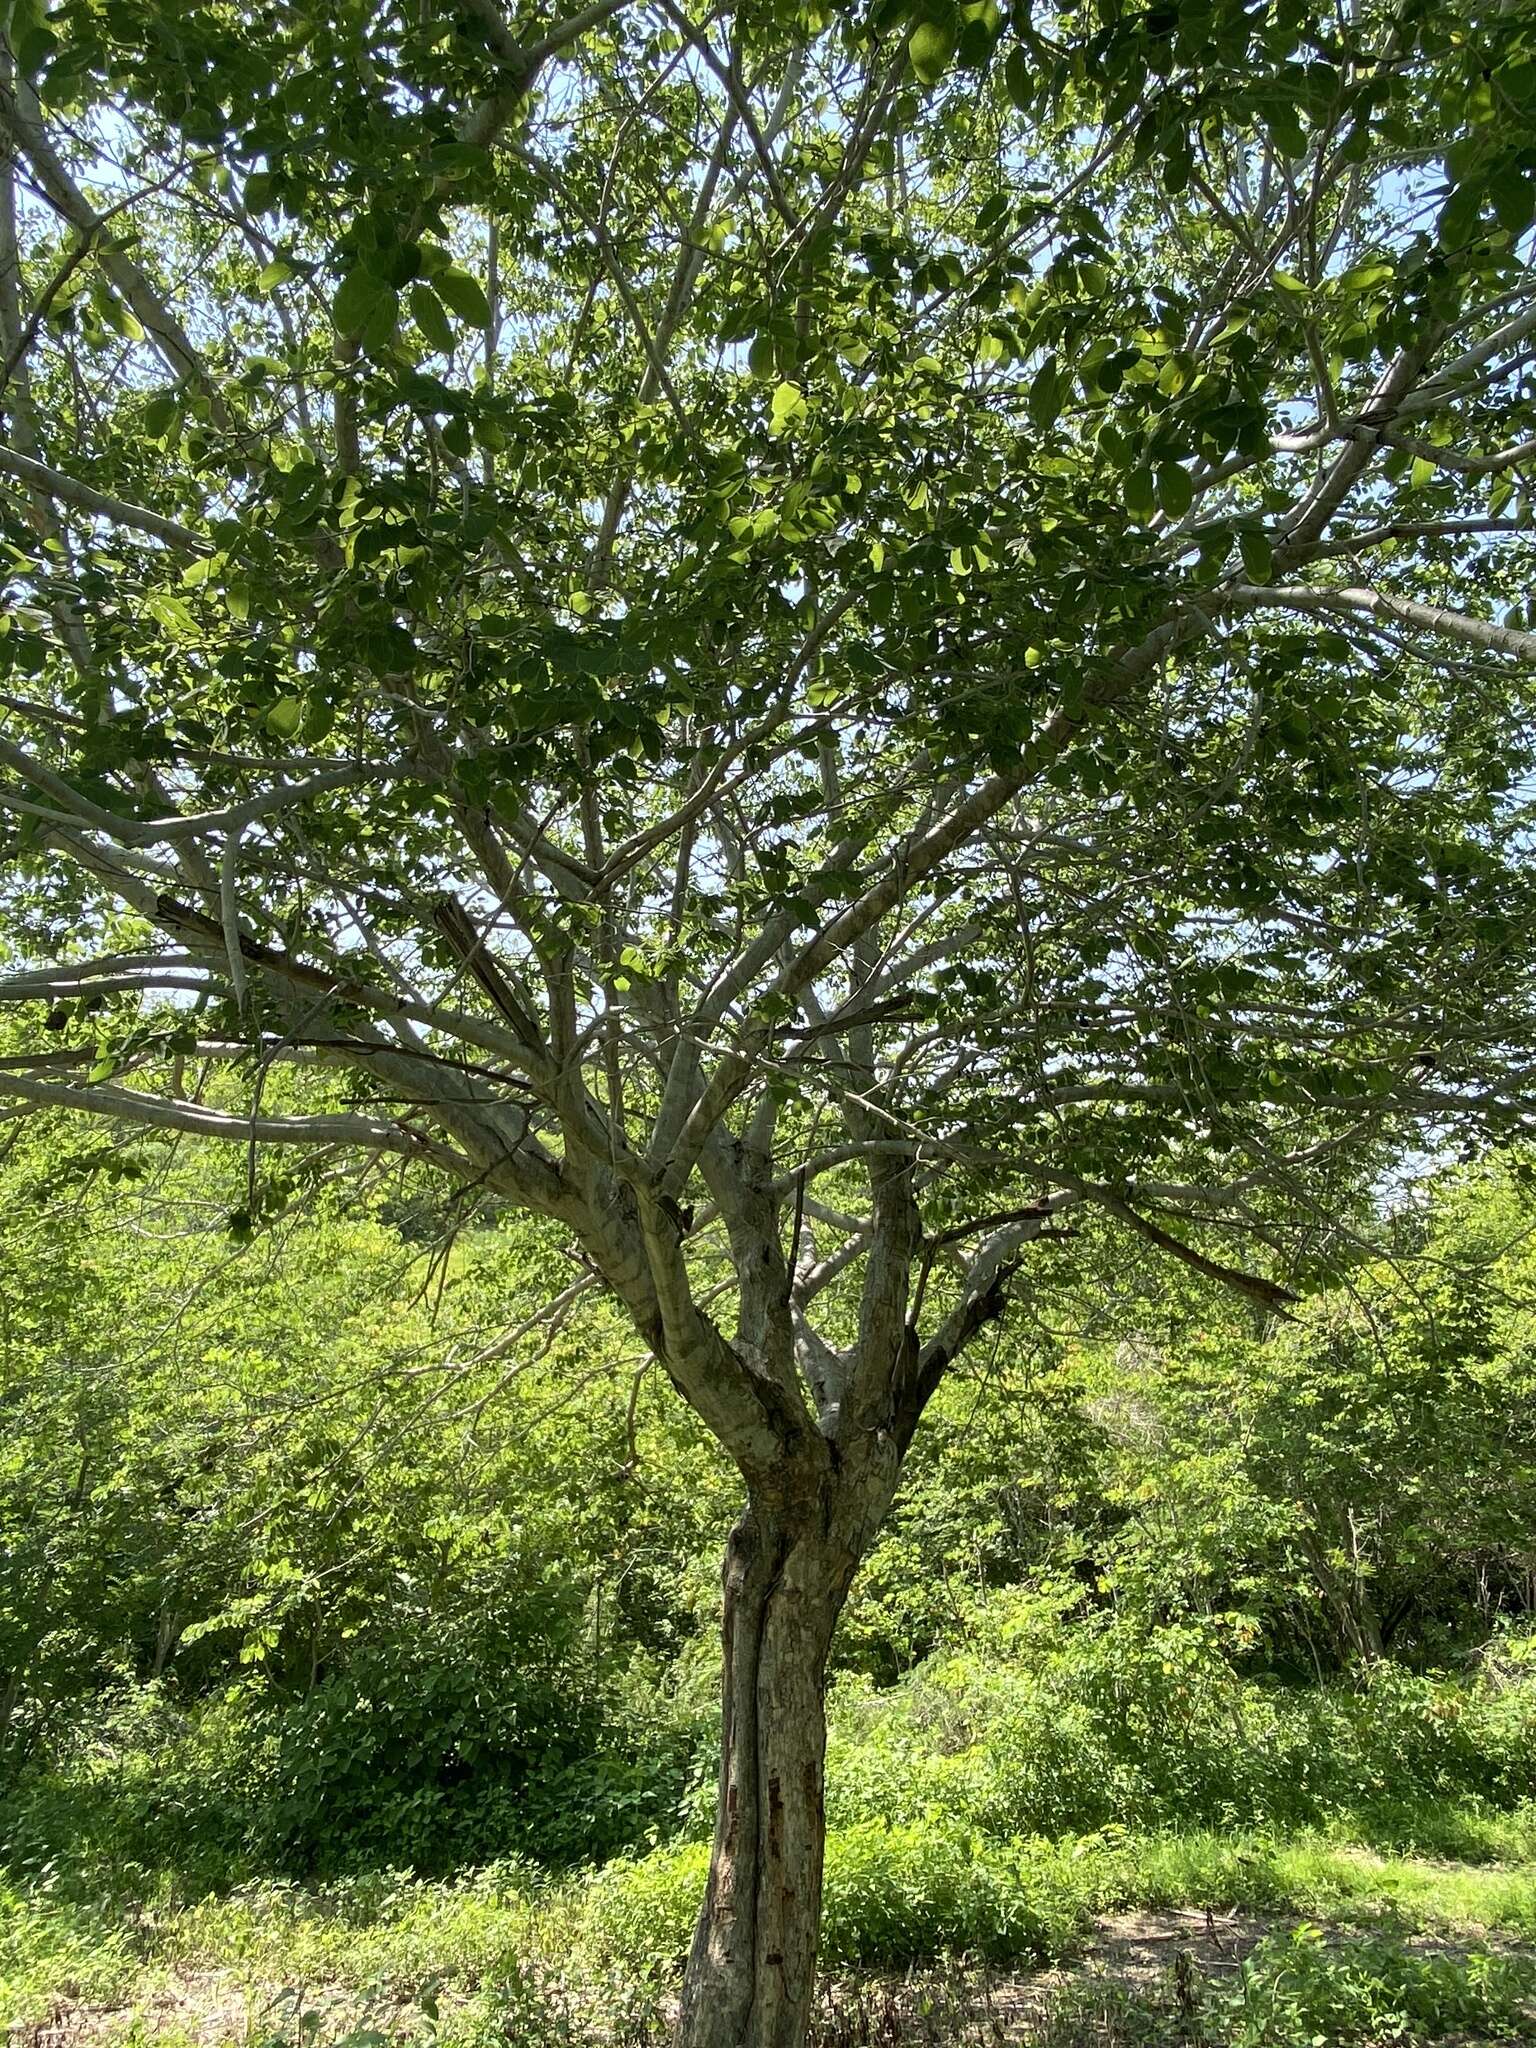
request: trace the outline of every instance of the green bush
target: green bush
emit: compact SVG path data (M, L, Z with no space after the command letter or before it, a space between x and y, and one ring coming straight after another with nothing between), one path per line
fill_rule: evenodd
M585 1672L545 1668L531 1655L515 1663L497 1659L489 1642L497 1616L490 1609L483 1628L371 1646L303 1700L269 1707L253 1722L252 1735L263 1757L262 1783L251 1807L250 1845L263 1867L314 1873L396 1862L439 1875L507 1853L526 1852L555 1865L614 1853L671 1824L681 1784L681 1754L657 1723L633 1743Z
M1079 1627L1023 1661L972 1654L936 1659L884 1694L860 1682L845 1682L834 1698L829 1755L829 1819L842 1828L873 1818L915 1823L930 1814L956 1816L995 1837L1092 1833L1108 1827L1310 1827L1343 1818L1400 1846L1413 1847L1420 1814L1444 1828L1447 1802L1462 1802L1469 1814L1511 1812L1532 1792L1530 1757L1536 1753L1536 1682L1493 1684L1416 1675L1384 1662L1360 1680L1302 1689L1241 1675L1212 1627L1153 1628L1122 1624Z
M40 1760L0 1792L0 1837L5 1865L27 1876L57 1862L77 1885L130 1898L166 1882L184 1899L271 1874L319 1880L394 1864L435 1876L520 1853L553 1868L626 1850L672 1827L694 1732L688 1720L653 1712L642 1724L628 1700L529 1666L508 1668L493 1682L484 1660L471 1664L441 1656L441 1644L402 1644L368 1653L299 1701L275 1703L253 1687L182 1708L165 1686L134 1687L101 1704L95 1724L76 1746Z
M1304 1925L1287 1934L1264 1939L1244 1964L1235 1985L1210 2002L1217 2038L1235 2048L1291 2048L1291 2044L1411 2043L1467 2032L1507 2040L1536 2037L1536 1960L1479 1951L1463 1954L1417 1954L1386 1940L1354 1940L1334 1946L1316 1927Z
M600 1961L627 1962L638 1970L667 1971L679 1964L686 1953L703 1896L710 1858L708 1844L688 1843L655 1851L641 1859L617 1859L595 1874L583 1891L577 1909L577 1939Z
M1092 1863L1048 1842L1003 1842L933 1822L891 1827L873 1821L830 1832L826 1850L822 1956L829 1967L881 1968L965 1953L1001 1961L1046 1963L1072 1951L1082 1931L1094 1873ZM689 1844L604 1868L592 1881L582 1900L582 1936L595 1955L664 1970L679 1964L686 1951L705 1888L709 1852L704 1844Z
M1000 1961L1049 1963L1070 1952L1081 1934L1087 1901L1086 1868L1046 1842L1002 1842L934 1823L892 1827L873 1821L835 1832L828 1841L823 1933L825 1958L830 1965L879 1967L963 1953Z

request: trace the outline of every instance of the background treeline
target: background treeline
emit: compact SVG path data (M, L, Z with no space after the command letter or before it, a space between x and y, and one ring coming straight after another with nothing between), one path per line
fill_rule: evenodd
M406 1175L290 1188L237 1151L132 1144L34 1123L10 1135L0 1174L0 1839L18 1872L94 1868L119 1884L166 1872L187 1891L272 1872L308 1877L388 1865L441 1873L508 1854L559 1867L702 1832L712 1789L717 1566L737 1487L556 1236L428 1204ZM1423 1794L1434 1793L1442 1838L1536 1794L1536 1664L1536 1214L1519 1161L1447 1173L1380 1227L1383 1252L1268 1336L1232 1303L1148 1269L1125 1242L1084 1240L1057 1247L1038 1296L945 1392L839 1636L832 1803L834 1877L872 1821L911 1827L925 1857L940 1853L942 1813L996 1840L1173 1824L1229 1828L1349 1813L1374 1832L1424 1839ZM627 1891L634 1938L692 1910L698 1852L682 1848ZM562 1292L570 1297L552 1330L518 1326ZM901 1845L886 1834L870 1861L888 1882Z

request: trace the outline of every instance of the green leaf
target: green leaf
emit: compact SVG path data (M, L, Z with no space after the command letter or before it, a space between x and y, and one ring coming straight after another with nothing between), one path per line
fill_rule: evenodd
M1238 544L1245 574L1251 582L1258 584L1268 583L1272 579L1274 566L1272 545L1266 535L1254 529L1245 528L1238 533Z
M1437 225L1438 238L1442 246L1449 248L1460 246L1471 239L1477 230L1484 193L1481 181L1469 180L1452 189L1442 208Z
M198 630L195 619L184 603L166 591L150 591L144 598L145 608L158 623L172 633L173 637L180 639L194 637Z
M1028 112L1035 100L1036 78L1029 58L1023 47L1016 47L1010 51L1004 67L1004 86L1010 100L1018 112Z
M1352 266L1342 274L1338 281L1344 291L1354 293L1365 292L1391 280L1396 273L1394 264L1389 260L1381 258L1370 258Z
M1125 507L1132 517L1143 522L1151 518L1156 508L1156 498L1154 472L1144 465L1132 470L1124 479L1123 492Z
M912 30L908 43L908 53L914 73L924 85L933 85L941 77L953 58L956 46L956 39L952 28L946 24L931 20L921 22Z
M1270 134L1278 150L1289 159L1300 159L1306 155L1308 146L1304 128L1294 108L1278 106L1271 109L1266 117Z
M321 698L313 697L308 700L300 735L307 744L316 744L328 736L335 723L335 712L333 707Z
M1490 177L1488 191L1498 223L1511 234L1521 235L1530 224L1536 207L1536 186L1528 173L1512 162L1506 162Z
M264 294L270 294L298 274L296 266L284 259L278 258L266 265L257 278L257 288Z
M145 339L145 330L131 309L98 278L91 288L91 301L106 326L124 338L134 341Z
M337 332L347 336L360 335L383 304L395 304L395 294L385 281L359 265L348 273L338 288L332 305L332 316Z
M190 588L201 587L222 570L228 557L220 552L198 559L183 570L181 579L183 586Z
M785 433L798 421L806 416L808 409L805 396L795 384L784 382L777 386L772 396L769 432L777 436Z
M33 78L51 58L57 46L54 33L46 19L46 10L43 0L16 0L10 11L8 30L13 50L22 71Z
M1067 388L1066 382L1054 357L1047 359L1032 379L1027 397L1027 407L1031 421L1038 428L1043 430L1051 426L1058 417Z
M1193 483L1189 473L1180 463L1164 463L1158 470L1156 484L1158 500L1164 512L1171 518L1181 518L1190 508L1193 502Z
M491 311L485 292L477 280L464 269L453 267L438 273L433 279L433 287L437 294L452 311L481 331L490 325Z
M996 191L989 195L978 208L975 218L975 229L979 235L991 237L1001 228L1007 218L1009 210L1009 195L1003 191Z
M392 287L385 286L375 301L361 330L361 340L365 349L371 352L386 348L394 335L399 315L399 296Z
M443 354L451 353L454 345L454 334L446 309L437 294L427 285L417 282L409 286L408 301L412 317L425 338L434 349Z
M176 418L178 406L177 394L173 391L155 393L146 403L143 418L143 429L148 438L158 441L164 437Z

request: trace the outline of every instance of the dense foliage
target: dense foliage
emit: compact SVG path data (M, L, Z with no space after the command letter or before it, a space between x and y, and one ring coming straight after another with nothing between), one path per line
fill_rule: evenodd
M684 2048L804 2048L814 1994L824 1849L826 1673L879 1759L878 1680L899 1692L891 1756L934 1689L984 1701L1004 1775L969 1788L983 1850L891 1815L913 1788L965 1775L921 1755L833 1837L832 1951L864 1945L908 1848L967 1927L1021 1895L1024 1830L1390 1810L1362 1688L1411 1788L1512 1815L1522 1795L1497 1670L1444 1672L1531 1607L1530 1266L1518 1172L1468 1171L1413 1222L1382 1223L1410 1167L1529 1143L1536 1018L1532 556L1536 17L1524 0L752 0L697 15L679 0L598 0L551 21L510 0L4 0L0 7L0 998L15 1258L6 1276L2 1751L14 1788L13 1852L201 1873L454 1863L512 1846L564 1861L692 1827L715 1784L715 1839L681 2003ZM714 1707L698 1625L724 1537L724 1688ZM696 1880L704 1852L685 1842L598 1889Z
M0 1639L10 1771L83 1733L82 1763L103 1744L129 1761L109 1768L118 1805L142 1804L143 1839L175 1837L175 1852L283 1863L404 1859L433 1867L519 1843L548 1856L596 1854L674 1800L664 1730L649 1727L640 1768L627 1764L626 1687L646 1684L674 1647L679 1609L667 1576L688 1544L690 1480L703 1460L647 1402L647 1440L669 1474L668 1494L626 1476L625 1400L636 1369L603 1311L550 1338L535 1366L503 1346L507 1304L540 1296L553 1248L486 1232L445 1262L414 1239L422 1219L408 1202L336 1203L245 1248L231 1241L224 1217L244 1193L244 1169L61 1148L53 1131L13 1149L7 1172ZM696 1543L719 1521L704 1511Z
M699 1826L712 1788L714 1557L735 1502L724 1461L649 1378L609 1309L585 1297L560 1329L505 1344L507 1303L542 1300L559 1248L527 1226L445 1224L407 1174L359 1191L347 1182L245 1243L228 1226L247 1189L246 1164L214 1150L98 1149L62 1128L27 1127L0 1167L0 1659L4 1675L4 1832L14 1864L166 1874L183 1891L268 1870L307 1875L397 1863L442 1872L516 1851L545 1865L584 1861ZM1396 1226L1401 1249L1266 1338L1202 1286L1157 1294L1127 1285L1126 1245L1105 1247L1125 1294L1063 1290L1054 1312L947 1390L839 1636L830 1812L837 1829L945 1815L999 1839L1169 1824L1306 1826L1360 1814L1383 1839L1412 1838L1425 1797L1451 1802L1433 1847L1477 1840L1476 1818L1532 1796L1530 1692L1467 1697L1419 1670L1518 1676L1536 1566L1536 1243L1522 1175L1492 1166L1447 1178Z
M813 1993L823 1843L824 1679L840 1614L927 1410L1023 1293L1045 1305L1058 1252L1106 1225L1271 1312L1346 1269L1381 1175L1410 1149L1523 1138L1536 1036L1529 618L1536 32L1526 4L1253 0L759 0L697 18L677 0L599 0L551 23L496 1L9 1L0 14L0 566L11 608L0 643L6 1113L87 1112L107 1128L219 1138L247 1158L236 1235L268 1231L296 1175L322 1202L339 1162L405 1161L466 1229L528 1224L554 1293L484 1273L523 1322L603 1293L649 1366L732 1460L747 1502L730 1535L717 1837L681 2020L687 2048L802 2048ZM29 1569L14 1662L69 1698L101 1660L52 1619L66 1587L112 1560L137 1676L205 1702L221 1657L271 1674L234 1680L271 1849L336 1854L322 1811L386 1842L470 1844L455 1783L557 1784L609 1712L601 1575L584 1549L605 1497L581 1451L521 1519L516 1452L478 1512L421 1519L445 1447L300 1341L292 1435L248 1437L249 1506L207 1420L225 1402L259 1412L272 1333L231 1281L224 1372L188 1399L162 1337L143 1347L118 1519ZM1313 1662L1374 1661L1476 1575L1485 1608L1518 1589L1521 1499L1502 1520L1465 1476L1496 1430L1502 1338L1461 1304L1465 1386L1411 1332L1389 1340L1381 1400L1361 1410L1366 1298L1283 1354L1275 1373L1185 1344L1166 1399L1111 1374L1100 1403L1177 1450L1146 1500L1084 1439L1104 1513L1076 1560L1082 1600L1232 1611L1260 1634L1284 1615ZM97 1511L112 1375L71 1411L42 1413L45 1522L80 1535ZM1450 1394L1452 1500L1426 1508L1393 1468ZM494 1645L550 1605L555 1652L489 1684ZM1209 1565L1163 1572L1156 1543L1194 1501ZM387 1587L406 1616L449 1611L435 1658L404 1628L380 1640ZM618 1832L647 1802L620 1774L596 1802ZM30 1745L42 1711L20 1675L6 1715ZM315 1255L349 1272L367 1248L321 1237ZM456 1401L478 1401L477 1367L455 1356ZM340 1277L339 1327L372 1341ZM551 1589L552 1554L589 1559Z

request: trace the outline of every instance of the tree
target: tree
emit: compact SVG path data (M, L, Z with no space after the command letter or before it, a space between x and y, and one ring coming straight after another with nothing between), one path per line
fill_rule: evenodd
M1532 878L1526 856L1531 296L1536 47L1525 7L1210 1L751 6L694 17L676 0L600 0L551 26L480 0L417 7L11 0L0 265L10 626L0 802L14 822L8 994L38 1034L0 1080L16 1111L60 1106L247 1146L255 1228L266 1148L396 1155L557 1223L741 1472L747 1502L726 1557L720 1821L681 2022L689 2046L796 2043L811 1995L820 1884L824 1662L838 1613L934 1387L1081 1216L1096 1215L1274 1309L1320 1265L1391 1143L1519 1127L1531 1040ZM270 1107L279 1064L316 1071L308 1102Z
M1297 1662L1371 1663L1386 1653L1430 1656L1530 1604L1533 1515L1531 1362L1523 1334L1532 1284L1527 1167L1490 1161L1432 1184L1414 1225L1409 1258L1370 1263L1263 1344L1208 1326L1132 1363L1104 1410L1118 1442L1119 1477L1107 1482L1132 1508L1112 1569L1120 1588L1155 1605L1242 1606L1264 1627L1275 1650Z
M233 1248L219 1222L242 1199L247 1162L230 1150L148 1133L124 1146L57 1113L9 1134L0 1182L0 1834L23 1863L42 1832L46 1855L176 1865L181 1883L230 1882L252 1864L317 1875L365 1860L440 1870L516 1850L555 1862L621 1850L676 1804L685 1739L654 1706L642 1742L627 1684L664 1655L682 1603L666 1595L696 1548L729 1522L725 1477L682 1404L650 1392L626 1415L634 1335L596 1294L531 1349L504 1350L508 1317L540 1310L552 1247L539 1222L462 1232L450 1254L400 1240L394 1188L339 1182ZM70 1777L73 1812L27 1793ZM645 1447L646 1485L624 1483L636 1445Z

